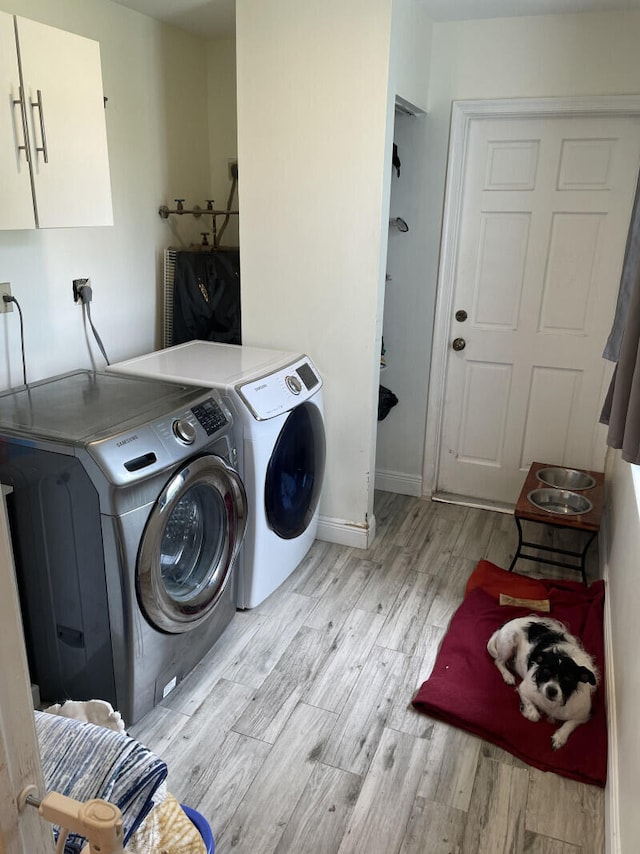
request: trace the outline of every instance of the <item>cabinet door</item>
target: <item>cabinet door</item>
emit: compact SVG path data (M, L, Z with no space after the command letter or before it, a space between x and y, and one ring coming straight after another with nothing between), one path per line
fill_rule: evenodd
M98 42L23 18L17 17L19 51L30 137L37 223L39 227L112 225L113 221L99 46Z
M0 184L2 199L0 206L0 229L34 229L35 221L29 167L26 148L20 151L20 146L26 146L26 128L23 124L23 116L20 104L14 102L19 100L19 76L13 16L0 11L0 90L2 94L0 110Z

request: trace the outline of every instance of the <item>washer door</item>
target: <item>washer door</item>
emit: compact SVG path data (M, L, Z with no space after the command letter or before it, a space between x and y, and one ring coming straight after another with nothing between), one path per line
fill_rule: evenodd
M241 544L246 525L247 504L244 487L238 474L220 457L209 455L191 460L171 478L155 504L146 525L139 549L136 582L139 604L148 621L156 628L169 633L183 633L200 625L215 607L231 578L233 566Z
M284 539L292 539L301 535L309 526L318 504L324 475L326 451L324 424L320 410L314 404L304 403L294 409L288 417L276 441L267 469L265 483L265 510L269 525L277 535Z

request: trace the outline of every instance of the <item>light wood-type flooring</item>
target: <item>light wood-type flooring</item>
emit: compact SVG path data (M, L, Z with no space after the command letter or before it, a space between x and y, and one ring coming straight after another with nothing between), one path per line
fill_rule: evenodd
M211 652L165 701L129 731L169 763L168 790L207 817L213 829L217 854L425 854L525 852L529 854L600 854L604 851L604 791L534 769L486 742L414 711L409 700L428 675L450 618L462 599L466 580L481 557L507 568L517 544L516 524L510 515L379 492L376 497L377 538L370 550L362 550L316 541L304 561L279 590L255 610L239 612ZM580 578L579 574L522 561L515 568L530 575ZM538 542L559 536L548 526L534 525L524 533ZM597 575L597 544L590 548L589 580Z

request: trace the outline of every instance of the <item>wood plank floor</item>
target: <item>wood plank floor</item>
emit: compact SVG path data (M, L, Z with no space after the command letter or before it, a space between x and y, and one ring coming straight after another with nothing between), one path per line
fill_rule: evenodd
M317 541L301 565L277 592L255 610L238 612L218 644L166 700L129 731L169 763L169 791L207 817L213 829L217 854L348 854L501 854L601 854L604 850L604 791L533 769L494 746L414 711L409 703L414 692L428 676L449 619L461 601L468 576L481 557L507 568L518 542L514 521L509 515L378 492L375 509L378 534L372 547L365 551ZM563 533L537 524L526 530L527 538L569 546ZM523 561L517 569L528 574L550 577L564 570ZM591 546L589 580L597 576L597 548Z

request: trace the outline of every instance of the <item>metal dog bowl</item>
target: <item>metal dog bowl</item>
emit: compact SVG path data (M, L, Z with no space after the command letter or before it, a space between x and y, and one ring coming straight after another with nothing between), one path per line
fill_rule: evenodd
M570 515L577 515L587 513L593 508L592 502L583 495L570 491L553 488L541 488L531 491L527 496L528 500L537 508L553 514Z
M583 490L592 488L596 482L592 476L585 472L569 468L555 467L549 467L538 470L536 474L538 479L549 486L564 490Z

